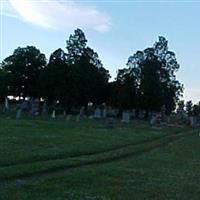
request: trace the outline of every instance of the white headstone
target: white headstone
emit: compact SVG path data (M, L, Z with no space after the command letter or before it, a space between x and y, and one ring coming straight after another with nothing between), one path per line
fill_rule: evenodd
M9 110L9 106L8 99L6 96L5 101L5 109L8 110Z
M130 114L127 112L123 112L122 115L122 122L127 123L131 122L130 121Z
M51 116L54 120L56 116L55 115L55 110L53 110L52 113L52 114Z

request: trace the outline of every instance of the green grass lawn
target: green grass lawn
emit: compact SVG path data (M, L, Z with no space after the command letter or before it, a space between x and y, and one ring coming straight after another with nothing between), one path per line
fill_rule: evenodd
M31 200L70 200L83 199L87 200L108 199L200 199L200 189L199 185L200 173L200 139L193 129L185 128L179 128L167 127L160 129L152 129L147 122L134 121L129 124L123 124L116 120L114 129L107 129L102 120L88 120L77 123L75 122L65 122L62 120L19 120L0 118L0 199L5 200L9 199L18 200L30 199Z

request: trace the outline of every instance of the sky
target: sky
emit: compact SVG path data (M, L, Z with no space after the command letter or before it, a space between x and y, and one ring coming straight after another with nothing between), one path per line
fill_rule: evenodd
M81 0L0 0L0 14L1 18L0 29L0 62L8 56L12 54L17 47L24 47L28 45L36 46L48 58L51 53L59 48L66 49L66 41L76 28L81 28L84 32L88 41L88 45L97 52L105 68L109 70L113 79L116 77L117 69L126 67L128 57L132 55L138 50L143 50L148 47L152 47L154 43L158 40L158 36L164 36L168 41L170 51L175 51L177 60L181 66L177 74L177 79L184 84L184 100L191 100L195 103L200 101L200 1L192 1L170 0L166 1L150 0L142 0L138 1L130 0Z

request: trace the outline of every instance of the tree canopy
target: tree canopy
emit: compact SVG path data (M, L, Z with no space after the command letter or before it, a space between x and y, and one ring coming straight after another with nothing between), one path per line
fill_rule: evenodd
M168 41L163 37L159 37L159 41L154 44L153 47L147 48L142 51L138 51L134 54L128 58L127 67L129 68L118 70L118 74L115 82L112 87L115 85L115 90L118 90L114 93L120 95L115 99L119 99L117 103L128 106L132 106L133 108L146 110L147 112L152 111L160 111L162 106L165 105L168 113L175 109L176 104L183 91L183 86L176 78L175 74L180 67L176 59L174 52L168 50Z
M0 88L1 98L9 95L23 97L43 98L50 104L58 102L64 107L69 110L74 106L78 106L87 105L89 101L97 105L101 104L105 102L112 106L124 109L140 109L145 110L147 114L151 111L160 111L163 105L170 114L175 108L177 102L182 94L183 86L176 78L176 73L180 67L176 59L175 53L168 50L168 42L162 35L156 43L151 47L138 51L128 58L127 67L123 69L119 69L115 80L109 82L110 76L109 71L105 69L97 53L91 47L87 46L87 40L84 32L80 29L76 29L69 37L66 41L66 50L58 49L53 52L47 62L45 56L40 50L33 46L19 47L15 49L12 55L3 60L0 70L0 80L1 84ZM188 102L188 113L191 113L191 106Z
M14 96L24 97L28 96L33 97L38 97L39 94L38 81L41 72L44 68L46 64L46 60L45 55L40 52L40 50L33 46L28 46L23 48L19 47L15 49L13 54L5 59L2 64L2 68L9 74L9 82L8 80L9 92Z

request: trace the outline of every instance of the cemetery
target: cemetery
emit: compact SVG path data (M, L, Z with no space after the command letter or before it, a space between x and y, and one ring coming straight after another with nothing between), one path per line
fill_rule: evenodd
M109 107L104 104L95 108L89 104L88 108L83 106L69 114L56 107L49 109L45 102L23 100L17 105L7 98L1 108L0 127L1 146L0 157L0 197L3 199L22 199L25 195L27 199L50 199L55 198L60 195L68 199L129 199L129 197L137 192L136 199L151 198L158 194L160 199L170 198L178 194L180 198L187 199L191 193L184 189L188 184L195 185L198 181L199 171L196 165L196 160L200 156L194 152L199 151L199 135L197 125L197 118L193 116L193 122L190 123L191 117L187 115L185 110L180 111L179 107L170 117L163 117L163 109L159 112L152 112L150 118L142 118L145 114L134 115L135 111L125 109L119 116L118 114L119 110ZM198 194L199 190L190 188L194 195ZM157 193L157 187L159 187L159 193ZM148 178L151 184L147 183ZM184 112L184 117L180 116ZM142 187L142 192L138 192ZM93 187L89 187L92 183Z
M200 200L200 177L200 95L197 81L192 77L189 81L190 72L195 69L193 65L195 53L199 51L189 45L197 43L196 38L188 44L188 31L192 30L192 36L199 32L192 27L186 29L184 34L182 29L192 24L179 26L172 23L175 17L171 14L180 6L172 1L170 5L165 2L153 2L150 10L146 5L150 2L118 1L60 1L5 0L0 2L1 29L0 78L0 200L189 200ZM98 6L113 13L114 9L119 10L114 18L119 20L120 27L112 25L112 19L105 13L101 12ZM191 20L190 14L187 9L192 9L186 2L187 19L180 16L181 22ZM184 72L184 66L186 59L191 71ZM166 30L169 41L159 34ZM180 29L182 34L172 35ZM164 15L165 21L157 15ZM153 43L156 34L159 38ZM169 7L170 15L165 13ZM195 74L200 70L196 68ZM42 26L43 30L36 26ZM187 47L187 51L181 52ZM166 26L169 22L170 28Z

